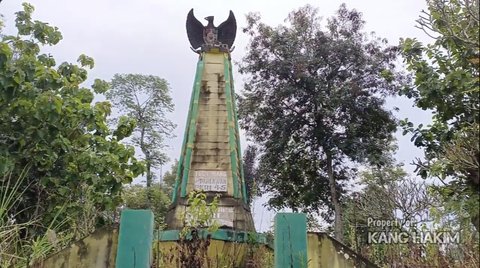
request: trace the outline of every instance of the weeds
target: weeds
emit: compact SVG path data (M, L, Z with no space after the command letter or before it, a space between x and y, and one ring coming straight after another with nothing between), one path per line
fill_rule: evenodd
M87 229L90 230L91 226L87 228L88 223L79 219L66 218L62 220L58 219L65 209L66 205L60 209L54 216L49 226L42 226L37 219L32 219L27 222L20 223L16 221L17 214L23 211L16 210L26 189L20 189L25 177L28 172L28 168L24 168L18 177L13 177L11 172L6 174L0 178L0 267L26 267L31 266L44 259L50 254L59 250L70 244L73 239L77 238L80 233L84 235ZM85 226L85 230L78 232L78 226ZM34 234L28 230L45 230ZM78 225L73 224L79 221ZM17 213L12 212L17 211Z
M183 216L184 227L179 233L179 238L178 242L158 242L154 246L156 254L154 259L155 267L199 268L227 268L238 267L261 268L268 268L273 267L273 252L266 247L258 242L256 233L248 233L246 243L225 241L222 245L220 241L213 241L211 235L219 229L218 224L214 218L218 208L218 197L214 197L213 202L207 202L207 195L203 192L191 192L187 201L188 205ZM160 249L161 243L165 243L162 245L163 253Z

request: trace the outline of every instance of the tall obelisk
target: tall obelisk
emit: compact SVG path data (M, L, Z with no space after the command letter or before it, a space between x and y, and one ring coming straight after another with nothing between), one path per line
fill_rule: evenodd
M199 190L206 192L208 197L219 196L219 206L216 219L222 229L230 229L240 231L255 231L249 207L243 172L239 134L232 74L232 67L230 54L236 31L236 23L232 12L227 20L218 27L213 27L213 17L207 17L209 24L204 27L193 15L193 9L187 17L187 32L193 48L199 55L182 148L177 171L175 187L172 198L172 204L167 215L167 221L168 229L183 229L182 217L186 211L188 194L192 191Z

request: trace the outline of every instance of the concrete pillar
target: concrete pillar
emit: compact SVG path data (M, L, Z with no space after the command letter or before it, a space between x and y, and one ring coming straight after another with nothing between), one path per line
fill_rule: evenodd
M306 215L302 213L279 213L275 216L274 223L275 232L274 239L274 255L275 268L306 268L308 264L307 257L307 234Z
M118 241L118 245L116 261L116 268L149 268L152 261L152 249L154 220L154 216L151 210L134 210L126 209L121 212L120 228Z

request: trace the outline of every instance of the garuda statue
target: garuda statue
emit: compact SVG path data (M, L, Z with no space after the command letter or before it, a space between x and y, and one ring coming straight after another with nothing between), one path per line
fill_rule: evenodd
M222 23L216 28L213 23L214 18L212 15L205 18L209 23L205 26L198 20L194 16L192 7L187 16L186 26L188 38L191 45L192 50L197 53L209 51L213 48L217 48L224 52L229 52L233 50L232 44L233 45L236 35L236 28L237 30L236 21L233 12L230 11L228 19Z

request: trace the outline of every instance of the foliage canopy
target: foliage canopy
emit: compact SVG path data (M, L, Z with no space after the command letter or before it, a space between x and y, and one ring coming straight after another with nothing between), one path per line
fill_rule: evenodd
M65 62L57 65L52 55L40 53L43 45L56 45L62 37L58 29L43 22L32 20L33 6L25 3L22 11L17 12L16 24L18 35L1 35L0 47L0 177L10 171L12 177L19 177L19 172L25 167L29 167L20 188L23 192L21 200L13 211L17 221L24 222L34 219L40 219L40 223L50 223L54 217L61 221L66 219L73 221L78 216L87 200L93 203L95 210L114 209L120 202L120 192L123 183L128 183L143 171L143 165L134 158L134 148L123 145L120 141L132 133L134 125L130 120L122 119L114 130L108 128L106 118L110 114L111 106L109 102L93 102L95 93L103 93L109 88L107 83L97 79L90 90L82 85L87 79L86 67L93 68L94 60L82 54L78 59L79 65Z
M423 178L432 177L440 179L445 185L439 188L446 201L461 204L461 210L469 211L472 223L480 230L480 216L478 210L480 202L480 148L479 134L480 82L479 78L480 56L480 30L479 1L462 0L458 1L428 0L428 8L418 20L419 27L434 39L432 44L424 45L415 39L409 38L402 40L401 46L407 67L414 75L414 84L403 89L400 93L412 99L418 108L433 110L433 124L415 126L407 119L402 121L404 132L413 134L412 140L416 146L424 149L426 161L417 160L418 172Z
M244 30L251 38L247 53L240 66L240 73L250 76L244 87L243 96L239 100L240 124L260 147L261 152L258 177L265 190L272 193L271 206L316 211L326 206L335 209L335 222L340 223L341 211L340 203L343 183L353 177L355 173L351 163L366 163L380 166L384 164L384 153L393 140L392 134L396 129L396 123L391 113L384 108L385 96L397 92L405 82L402 73L398 72L394 63L398 52L396 47L388 46L386 39L372 38L362 31L365 23L358 11L348 9L342 4L334 17L328 19L323 28L315 8L307 6L291 12L287 19L287 25L272 27L261 22L258 14L247 15L248 26Z

